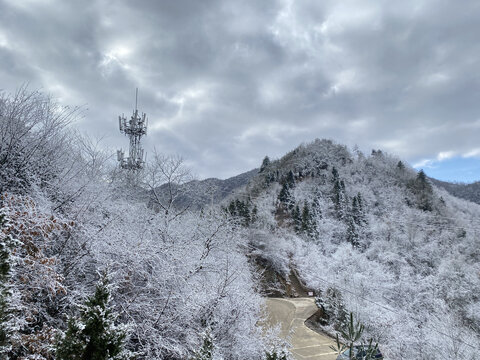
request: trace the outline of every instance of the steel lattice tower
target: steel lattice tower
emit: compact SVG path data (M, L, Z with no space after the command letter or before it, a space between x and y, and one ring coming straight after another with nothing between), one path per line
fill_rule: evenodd
M123 150L117 150L117 159L119 162L121 167L128 170L135 171L142 169L145 163L144 152L140 142L143 135L146 135L147 130L148 120L145 113L140 116L137 108L138 92L138 87L136 91L135 109L129 121L124 115L119 116L119 126L120 132L128 136L130 141L129 150L129 156L125 158Z

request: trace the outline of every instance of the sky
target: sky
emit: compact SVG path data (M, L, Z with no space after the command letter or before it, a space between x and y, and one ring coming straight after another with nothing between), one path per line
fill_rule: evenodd
M259 166L264 156L278 158L302 143L326 137L352 148L356 145L368 155L372 149L379 149L398 156L428 174L443 180L467 182L480 180L480 20L480 1L413 0L394 1L282 0L149 0L124 1L118 0L0 0L0 89L11 93L23 84L50 94L62 104L82 107L83 115L75 124L81 131L102 139L104 146L114 149L128 146L128 140L118 131L118 114L130 115L135 103L135 88L139 88L138 108L149 117L148 134L142 141L146 150L181 155L199 178L213 177L226 178Z

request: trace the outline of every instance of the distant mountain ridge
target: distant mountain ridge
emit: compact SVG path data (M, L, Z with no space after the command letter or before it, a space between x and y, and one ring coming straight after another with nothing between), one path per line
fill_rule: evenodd
M182 208L188 207L192 210L198 210L209 204L218 204L231 195L238 189L244 186L259 173L259 169L252 169L252 170L245 172L227 179L209 178L202 180L193 180L181 185L175 189L180 194L175 200L173 204L175 207ZM167 189L167 185L162 185L155 191L162 196L166 196Z
M480 181L468 184L447 182L431 178L430 177L431 182L435 185L439 187L444 189L452 195L456 197L464 199L475 203L480 204Z

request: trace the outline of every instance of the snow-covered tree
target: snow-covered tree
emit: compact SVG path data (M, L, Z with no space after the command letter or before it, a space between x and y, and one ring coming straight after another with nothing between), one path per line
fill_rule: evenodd
M110 294L109 283L107 275L103 274L97 284L94 294L86 300L84 304L80 306L78 317L73 317L68 320L68 327L64 335L59 338L56 348L56 358L60 360L95 360L118 359L127 359L128 355L123 348L126 336L126 327L121 325L116 324L118 317L114 310L110 301Z

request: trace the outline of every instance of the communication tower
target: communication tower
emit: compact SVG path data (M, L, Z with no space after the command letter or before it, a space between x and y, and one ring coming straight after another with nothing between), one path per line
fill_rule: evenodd
M140 117L137 107L138 93L138 87L136 91L135 109L129 121L124 115L119 116L119 126L120 132L128 136L130 141L128 157L124 157L124 150L117 150L117 159L119 162L121 167L128 170L135 171L142 169L145 163L144 150L140 144L141 138L147 131L148 119L143 112Z

